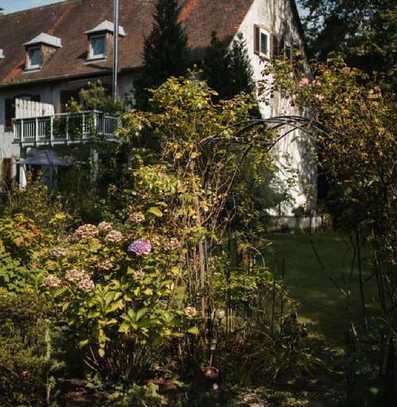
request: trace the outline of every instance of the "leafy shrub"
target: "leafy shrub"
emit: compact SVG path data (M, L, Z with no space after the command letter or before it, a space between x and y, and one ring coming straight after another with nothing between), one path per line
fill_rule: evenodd
M127 407L160 407L167 406L167 398L159 393L159 389L157 385L150 383L146 385L129 384L124 386L120 385L104 387L99 383L92 385L87 386L92 389L97 397L103 395L100 399L100 404L104 406Z
M0 242L0 289L3 288L10 292L23 293L27 287L35 284L35 281L39 274L29 270L25 267L24 267L7 252L1 240Z
M46 308L40 299L34 294L25 293L23 296L0 291L0 405L5 406L36 406L44 404L46 397L48 379L55 364L48 356L48 346L46 335L48 328L46 320Z

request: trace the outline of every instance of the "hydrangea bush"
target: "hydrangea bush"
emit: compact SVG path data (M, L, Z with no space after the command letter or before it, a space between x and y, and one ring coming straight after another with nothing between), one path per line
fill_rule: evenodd
M183 312L183 298L178 298L178 290L181 286L180 273L181 246L176 244L177 238L174 237L170 246L162 245L163 236L151 234L156 244L147 237L140 237L145 216L138 216L137 221L116 227L110 222L102 222L97 225L85 224L77 228L60 243L35 256L36 266L47 271L43 281L42 289L67 318L70 328L76 332L81 346L87 350L87 362L106 375L106 360L107 352L112 353L118 345L127 346L137 352L156 352L176 338L182 337L190 328L194 328L195 321ZM139 374L130 368L132 374Z

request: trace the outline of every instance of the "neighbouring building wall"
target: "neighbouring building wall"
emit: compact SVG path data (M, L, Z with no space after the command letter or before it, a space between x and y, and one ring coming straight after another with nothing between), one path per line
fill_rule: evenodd
M79 91L83 88L87 86L88 82L94 82L100 80L103 85L111 89L111 79L109 77L97 78L79 79L62 82L58 82L54 84L40 84L33 86L19 86L12 88L0 90L0 181L4 174L2 174L3 162L4 159L11 159L13 168L12 171L14 177L16 174L16 161L20 158L21 154L19 145L13 143L14 136L12 126L9 119L9 112L10 106L6 106L14 98L18 98L29 99L53 105L56 114L65 110L65 101L71 97L77 98ZM132 100L134 91L133 82L134 74L120 75L119 80L119 94L123 99ZM8 120L5 119L8 115Z
M10 119L11 100L16 97L43 101L41 102L53 104L54 96L54 90L51 86L45 85L39 85L41 86L25 87L16 87L12 89L4 90L0 90L0 180L1 180L4 174L1 173L3 169L3 159L11 159L12 164L12 176L16 176L16 160L19 158L20 152L19 146L13 143L14 134L13 133L12 123Z
M279 169L279 175L286 187L289 179L294 178L293 185L287 188L293 198L291 203L284 205L278 209L280 215L292 215L293 209L302 206L309 209L314 208L316 197L316 166L313 162L311 151L311 144L307 135L301 131L293 131L279 142L274 151ZM255 26L262 27L271 34L277 36L279 44L281 36L291 44L303 50L303 45L295 17L289 0L255 0L239 29L245 38L256 82L264 80L263 71L267 61L255 53ZM269 106L260 102L259 107L264 118L288 115L302 115L296 107L291 106L290 101L283 98L276 94ZM270 52L273 52L273 40L270 44ZM290 130L287 127L284 131Z

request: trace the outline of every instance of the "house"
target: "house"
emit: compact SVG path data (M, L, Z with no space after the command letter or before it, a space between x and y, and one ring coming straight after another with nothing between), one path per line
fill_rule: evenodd
M107 87L111 87L113 35L119 35L119 63L118 92L123 98L134 94L134 79L141 69L144 40L151 30L155 0L120 0L120 25L116 34L112 20L112 0L67 0L55 4L0 16L0 165L3 179L18 177L18 168L22 168L24 163L34 163L32 151L42 150L51 151L59 165L64 161L56 155L59 147L75 143L89 142L89 134L92 128L110 139L117 125L117 118L103 116L100 112L90 112L77 118L66 113L65 106L72 96L76 98L79 92L90 81L100 80ZM180 0L181 11L180 18L186 28L190 47L198 59L210 43L212 32L216 32L219 39L230 41L240 32L246 40L255 80L262 79L263 61L271 58L274 52L283 52L290 54L293 47L303 49L303 37L295 0ZM278 156L282 165L290 161L297 174L297 182L292 193L295 200L294 207L306 205L309 199L307 186L312 187L315 182L315 171L307 162L305 149L302 144L303 134L294 131L280 143ZM261 112L264 117L296 113L289 103L281 98L276 98L271 105L260 104ZM76 123L76 119L82 130L79 137L72 137L69 131L71 122Z

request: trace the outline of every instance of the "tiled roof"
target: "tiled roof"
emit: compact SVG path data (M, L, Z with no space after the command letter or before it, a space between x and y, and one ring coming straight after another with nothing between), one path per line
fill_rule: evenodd
M87 37L86 32L106 20L112 21L112 0L69 0L59 3L6 15L0 17L0 44L7 58L0 60L0 87L18 83L45 80L55 80L60 78L90 75L107 72L111 69L111 61L87 63ZM180 18L186 27L190 47L194 50L202 50L209 45L212 31L216 31L221 39L229 38L235 34L254 0L180 0L182 8ZM120 70L139 68L142 64L142 58L144 38L150 33L152 26L152 18L155 0L120 0L120 24L127 33L127 37L120 37ZM55 52L51 58L39 72L24 72L25 58L24 44L41 33L45 33L61 38L63 47Z
M40 33L39 35L32 39L28 42L23 45L25 46L39 44L44 44L52 46L56 48L61 48L62 46L62 41L60 38L44 33Z
M114 31L114 23L108 20L106 20L101 23L92 29L89 30L85 32L87 34L91 34L101 32L109 32L113 33ZM122 36L126 36L126 33L123 27L119 25L119 35Z

